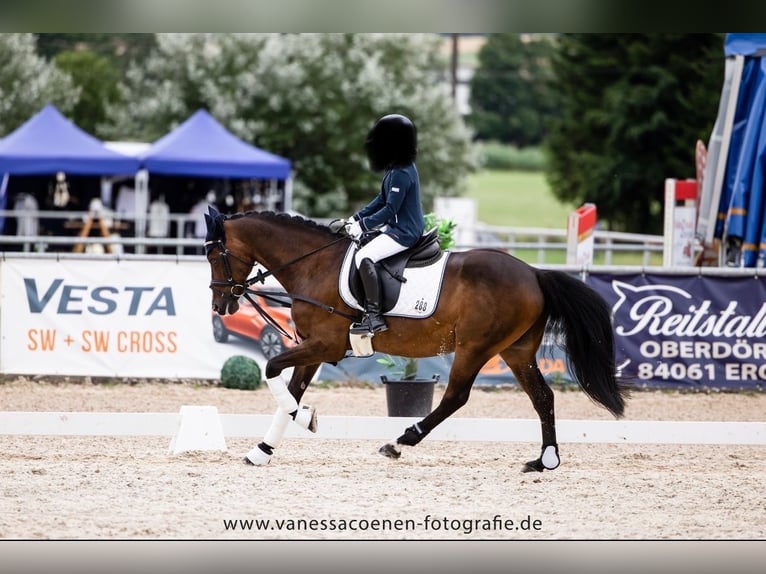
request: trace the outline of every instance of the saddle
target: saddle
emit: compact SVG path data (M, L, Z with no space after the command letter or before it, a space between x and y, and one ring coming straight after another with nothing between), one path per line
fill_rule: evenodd
M375 264L380 279L382 296L381 304L383 313L390 311L396 305L403 283L407 281L404 275L404 269L409 268L425 267L437 261L441 255L441 249L438 242L438 230L434 229L422 236L414 246L380 261ZM354 298L361 303L364 299L364 292L358 269L352 263L349 275L349 289Z

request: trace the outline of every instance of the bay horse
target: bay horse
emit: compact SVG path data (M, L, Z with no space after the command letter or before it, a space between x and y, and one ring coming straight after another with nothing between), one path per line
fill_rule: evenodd
M381 455L399 459L403 446L413 446L467 402L474 380L485 363L498 353L509 367L523 390L527 393L541 422L542 446L540 457L522 465L523 472L553 470L560 464L554 417L554 395L538 368L536 354L546 331L551 334L566 353L570 372L586 395L618 418L623 415L628 390L616 376L610 308L601 296L579 279L563 271L537 269L501 250L480 248L449 252L437 307L429 318L386 317L389 329L374 336L375 351L406 357L426 357L455 352L447 383L440 402L429 415L404 430L402 436L380 448ZM220 315L237 313L240 298L264 274L248 279L256 262L274 276L293 300L292 317L300 343L267 360L264 378L279 405L264 439L245 456L245 462L258 465L268 464L290 420L312 431L317 430L315 409L299 402L322 362L335 363L345 358L350 349L349 324L359 319L360 311L346 304L339 293L339 272L352 240L313 221L283 213L251 212L222 215L209 206L205 250L211 269L212 309ZM292 367L289 383L281 374Z

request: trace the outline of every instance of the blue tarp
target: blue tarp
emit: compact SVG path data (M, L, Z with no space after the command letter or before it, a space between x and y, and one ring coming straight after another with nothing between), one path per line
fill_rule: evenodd
M204 177L273 179L284 180L290 176L291 163L287 159L260 149L245 142L228 131L205 110L198 110L182 124L153 143L149 150L140 156L141 163L150 173Z
M86 175L118 175L134 174L139 168L138 160L113 151L105 147L101 141L86 132L64 117L53 105L48 104L40 111L0 141L0 174L23 175L55 173L61 171L71 174Z
M726 56L738 55L749 56L753 56L760 52L763 56L763 52L766 47L766 34L762 33L731 33L726 35L724 50Z
M719 221L715 235L721 237L725 233L728 238L739 238L742 242L742 267L762 266L766 257L766 219L764 215L764 184L766 173L766 57L766 34L727 34L724 50L726 56L743 55L745 59L730 140L725 176L719 206Z

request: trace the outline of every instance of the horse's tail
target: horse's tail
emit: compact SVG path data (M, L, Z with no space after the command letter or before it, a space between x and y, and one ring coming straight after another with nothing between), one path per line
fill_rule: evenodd
M603 297L579 279L562 271L540 270L537 275L539 284L544 295L548 317L547 332L552 335L567 355L567 365L571 374L584 392L592 399L606 408L617 418L623 415L628 390L617 378L616 373L613 334L610 309Z

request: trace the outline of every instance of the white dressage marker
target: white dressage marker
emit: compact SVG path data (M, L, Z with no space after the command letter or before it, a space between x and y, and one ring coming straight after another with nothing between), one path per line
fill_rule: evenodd
M222 424L217 408L213 406L192 406L186 405L181 407L178 429L170 444L169 453L176 454L192 451L228 450L224 437Z

